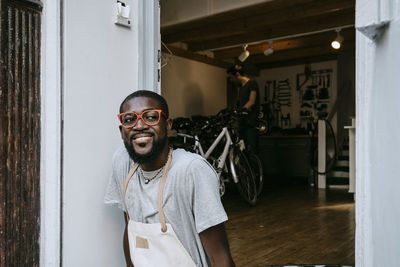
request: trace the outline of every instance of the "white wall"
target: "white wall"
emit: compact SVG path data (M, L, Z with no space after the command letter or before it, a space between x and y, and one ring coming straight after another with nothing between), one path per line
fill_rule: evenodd
M189 117L192 115L213 115L222 109L226 107L226 70L221 68L175 56L169 56L168 64L162 68L162 78L161 82L162 94L168 102L171 118L181 117Z
M117 115L120 103L126 95L138 88L138 0L130 0L133 21L131 30L113 24L115 0L89 1L69 0L64 2L64 114L63 161L63 194L62 265L66 267L91 266L125 266L122 247L123 213L115 208L105 206L102 201L111 171L111 158L114 151L121 143L118 128Z
M239 0L184 0L186 1L178 0L161 0L160 3L162 11L161 12L161 25L164 26L186 21L200 18L205 16L212 15L233 9L260 3L264 2L268 2L272 0L245 0L247 1Z
M371 116L368 124L369 136L369 145L371 158L370 165L371 188L372 230L372 237L375 248L374 251L374 262L373 266L400 266L400 229L399 225L400 221L400 195L398 191L400 187L399 151L400 145L400 119L399 115L400 85L399 69L400 55L399 51L400 43L400 20L392 23L386 34L383 38L377 45L373 90L371 92L371 105L369 111Z
M311 110L306 108L301 108L300 91L297 91L296 77L298 73L304 73L305 65L296 65L294 66L266 69L261 71L259 77L254 78L258 83L260 91L260 104L264 104L265 89L264 91L266 80L276 80L278 85L278 81L289 79L291 89L291 107L283 106L281 107L283 116L286 116L290 112L291 122L291 126L285 126L282 128L294 128L296 125L301 123L304 128L307 121L300 118L300 110ZM310 64L311 71L317 71L323 69L332 69L329 92L330 96L330 101L328 104L328 111L332 108L337 96L337 61L328 61L324 62ZM301 88L301 91L304 95L304 91L311 82L311 80ZM334 129L336 129L336 117L334 117L331 122ZM270 95L268 100L272 100L272 90L273 86L271 84L269 91Z
M395 266L400 266L400 226L400 195L398 191L400 187L399 151L400 143L400 128L399 105L400 93L399 86L400 82L399 67L400 55L399 51L400 43L400 1L359 0L356 7L356 26L358 30L356 37L357 46L356 63L356 202L356 267ZM378 26L390 22L389 27L383 32ZM377 39L370 38L374 33L383 33L382 37Z

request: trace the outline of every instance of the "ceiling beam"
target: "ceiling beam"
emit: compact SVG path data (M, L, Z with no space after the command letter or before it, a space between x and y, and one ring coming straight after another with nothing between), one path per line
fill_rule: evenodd
M230 67L232 64L221 60L209 57L205 55L201 55L193 52L171 46L167 46L168 48L167 50L163 45L162 47L162 52L176 56L196 61L215 66L226 69Z
M265 10L276 10L293 6L293 0L273 0L271 1L267 1L254 5L246 6L215 14L188 21L183 22L165 26L161 25L161 32L165 34L169 34L195 29L198 27L207 27L224 22L243 18L246 14L257 15L265 13ZM301 4L305 4L316 1L314 0L297 0L296 3Z
M293 60L301 58L309 58L318 56L329 55L335 55L341 51L352 50L356 47L354 42L352 43L344 43L342 48L339 50L335 50L328 44L322 46L310 47L298 49L285 50L278 53L275 53L267 57L263 55L257 55L251 56L244 62L247 64L254 65L261 64L265 64L282 61L286 61Z
M194 51L207 50L238 45L239 46L243 44L272 39L301 33L305 33L324 30L326 29L351 25L355 23L355 13L354 9L347 9L334 12L332 12L328 15L324 15L305 18L298 20L290 21L269 26L261 30L249 32L250 33L236 35L229 37L219 38L207 41L191 42L188 43L189 50Z
M290 21L321 15L327 15L333 12L348 9L354 9L355 4L353 0L324 0L312 1L308 0L290 1L278 1L276 0L249 7L241 8L239 15L237 10L228 12L222 15L215 15L193 21L180 24L175 26L161 27L162 40L167 43L178 42L178 41L185 42L225 37L232 35L244 34L248 32L258 31L269 26ZM275 7L271 7L273 3Z
M282 61L269 62L257 64L255 65L259 70L275 68L281 67L298 65L314 63L328 61L333 60L337 60L337 54L329 54L327 55L320 55L309 57L299 58Z
M285 50L303 48L329 44L336 37L336 33L334 31L311 35L289 39L283 40L278 40L273 42L272 46L275 53ZM224 59L237 57L244 49L241 47L235 47L222 50L214 51L215 58L222 60ZM246 49L250 52L250 55L263 54L264 50L270 47L270 45L267 41L259 44L251 45ZM355 41L355 28L347 28L341 30L340 34L343 36L346 43Z

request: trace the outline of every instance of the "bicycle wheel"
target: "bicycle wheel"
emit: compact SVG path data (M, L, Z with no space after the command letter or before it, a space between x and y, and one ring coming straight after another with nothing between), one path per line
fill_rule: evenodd
M235 146L230 151L230 159L231 163L230 165L231 171L231 175L236 174L237 180L239 180L235 184L240 194L245 200L249 204L253 207L256 203L257 199L257 189L253 172L249 163L245 155L239 148L240 147Z
M255 179L255 181L257 189L257 195L258 197L261 193L263 188L264 181L263 168L261 161L257 155L253 153L249 153L251 154L248 154L248 159L253 171Z

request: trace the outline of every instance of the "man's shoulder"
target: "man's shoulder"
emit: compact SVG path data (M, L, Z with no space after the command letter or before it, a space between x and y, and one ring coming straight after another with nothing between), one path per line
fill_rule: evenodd
M250 88L257 88L258 90L258 84L255 80L251 79L252 80L249 80L248 84Z
M245 85L241 87L241 90L243 90L243 92L246 92L254 90L258 90L258 84L255 80L251 79L245 84Z
M205 159L198 154L190 152L180 148L177 149L174 149L173 154L173 158L174 156L177 160L184 161L191 161L197 159Z
M129 159L129 155L125 147L121 145L114 151L113 158L113 160L119 159L126 158L128 157Z
M201 156L197 154L186 151L183 149L175 149L173 156L173 161L171 165L171 169L172 173L183 173L193 178L196 177L201 177L201 179L195 179L197 180L208 181L207 177L208 178L213 179L218 176L217 175L214 169L206 159ZM184 179L188 178L186 175Z
M188 166L194 163L201 164L206 164L206 163L205 159L201 156L195 153L189 152L183 149L175 149L173 153L173 157L176 165L177 165L181 166L179 167Z
M129 165L131 160L129 155L125 147L123 146L119 146L115 151L112 158L112 161L114 168L119 168L124 166Z

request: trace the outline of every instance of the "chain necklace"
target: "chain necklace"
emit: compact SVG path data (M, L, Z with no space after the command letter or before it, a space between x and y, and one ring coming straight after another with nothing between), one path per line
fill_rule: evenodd
M140 167L140 171L141 175L143 178L145 182L145 184L147 184L154 179L160 174L164 167L162 167L153 177L149 178L145 177L145 176L142 169Z

